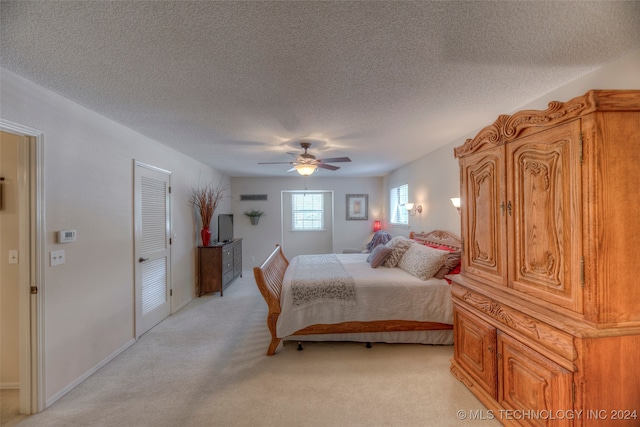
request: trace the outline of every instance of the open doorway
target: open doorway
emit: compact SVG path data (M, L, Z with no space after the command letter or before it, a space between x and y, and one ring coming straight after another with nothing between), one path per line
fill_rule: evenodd
M41 310L44 240L43 195L42 132L0 119L0 175L2 179L2 208L0 212L1 252L2 272L0 279L0 290L2 294L2 333L0 382L3 390L14 390L13 395L17 397L16 412L25 415L38 412L43 409L41 378L42 369L41 340L42 335Z

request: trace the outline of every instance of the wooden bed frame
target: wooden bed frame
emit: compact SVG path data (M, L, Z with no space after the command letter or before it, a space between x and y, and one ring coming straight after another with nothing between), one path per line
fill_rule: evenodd
M267 355L273 355L281 340L276 334L276 324L281 311L280 298L284 276L289 263L283 253L280 244L273 251L260 266L253 269L256 282L258 287L268 306L267 324L272 337L271 342L267 351ZM295 332L290 336L303 335L382 332L448 330L453 329L453 325L434 322L406 321L398 320L389 320L387 321L371 321L365 322L359 321L330 324L318 324L309 326ZM410 237L418 242L444 246L457 250L461 249L461 242L458 237L447 231L436 230L429 233L417 233L411 232Z

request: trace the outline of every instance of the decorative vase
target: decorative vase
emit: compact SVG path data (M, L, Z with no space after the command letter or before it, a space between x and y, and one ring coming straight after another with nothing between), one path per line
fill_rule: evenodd
M257 225L259 221L260 217L258 216L251 216L250 219L252 225Z
M211 232L209 228L208 227L204 227L201 231L202 245L205 246L209 246L211 236Z

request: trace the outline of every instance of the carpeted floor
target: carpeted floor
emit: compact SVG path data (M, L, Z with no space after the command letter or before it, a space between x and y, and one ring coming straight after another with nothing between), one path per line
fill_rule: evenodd
M13 427L26 416L19 414L19 389L4 389L0 391L0 427Z
M459 412L476 416L486 409L470 392L449 373L449 361L453 353L453 346L432 346L409 344L376 344L370 349L359 343L306 343L304 352L296 351L296 342L288 342L272 357L264 355L270 340L266 324L266 306L257 289L250 271L245 271L242 278L233 283L221 297L217 294L209 294L193 300L190 304L149 331L137 342L42 413L25 418L19 426L315 426L498 426L495 420L463 420Z

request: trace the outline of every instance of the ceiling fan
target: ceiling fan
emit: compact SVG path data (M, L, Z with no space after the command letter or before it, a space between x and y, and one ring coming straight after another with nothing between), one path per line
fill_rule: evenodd
M327 163L346 162L351 162L350 157L342 157L322 159L316 159L315 155L309 154L307 150L311 147L311 143L307 142L300 142L301 147L304 149L304 153L300 154L293 152L287 153L297 158L293 161L289 162L263 162L257 164L291 164L295 166L287 172L295 170L301 175L306 176L311 175L318 168L326 169L334 171L341 168Z

